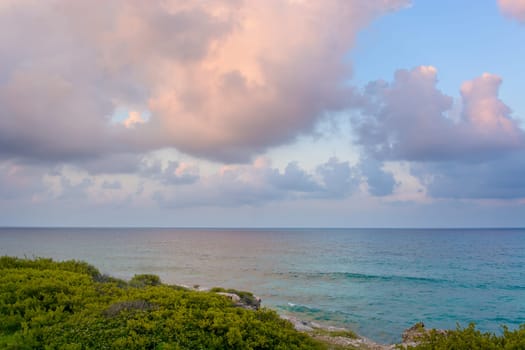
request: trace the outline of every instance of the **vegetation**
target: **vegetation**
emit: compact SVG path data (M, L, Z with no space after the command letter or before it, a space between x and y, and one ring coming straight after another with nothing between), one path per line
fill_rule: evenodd
M235 294L239 296L242 303L249 306L257 306L259 305L259 301L257 299L251 292L235 290L236 289L226 289L219 287L215 287L210 290L210 292L218 293L220 293L218 292Z
M135 275L129 282L130 286L141 288L148 286L156 286L161 285L161 281L159 277L155 275L151 274L138 274L140 275Z
M509 350L521 350L525 349L525 324L521 325L519 329L510 332L507 327L503 327L503 334L500 336L488 332L484 333L476 329L472 322L468 327L462 328L458 325L456 330L446 331L447 332L431 330L421 336L419 345L412 347L408 347L408 349L427 350L459 350L463 349L476 350L494 350L498 349Z
M237 294L243 303L254 306L257 300L251 293L217 287L208 292L199 292L181 287L162 284L157 275L136 275L129 282L103 275L94 267L84 262L76 261L57 262L41 258L32 260L9 257L0 257L0 349L63 349L70 350L93 349L157 349L161 350L206 349L366 349L367 345L352 345L340 338L353 339L358 336L351 331L316 329L309 335L297 332L289 322L281 319L274 311L262 308L256 311L238 307L229 299L215 293L222 292ZM503 334L482 333L472 324L465 328L458 327L451 331L422 330L418 345L407 348L416 350L507 349L525 349L525 324L513 332L503 327Z
M49 259L28 260L10 257L0 257L0 349L157 349L161 350L176 349L325 349L324 345L305 334L297 332L289 322L281 319L274 311L263 309L256 311L236 307L229 299L212 292L199 292L162 284L156 275L139 275L127 282L103 275L95 268L87 263L76 261L56 262Z

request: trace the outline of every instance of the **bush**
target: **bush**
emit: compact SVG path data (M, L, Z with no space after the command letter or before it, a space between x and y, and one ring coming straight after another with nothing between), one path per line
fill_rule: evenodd
M507 327L503 327L503 334L500 336L487 332L482 332L476 329L474 323L470 323L468 327L462 328L458 325L455 331L439 332L435 330L431 330L426 334L422 336L420 344L414 347L408 347L409 349L426 350L459 350L463 349L476 350L493 350L497 349L510 350L520 350L525 349L525 324L520 326L518 330L509 331Z
M151 286L157 286L161 284L161 280L160 279L157 275L149 274L140 274L138 275L134 275L134 277L130 280L129 284L132 286L142 288L140 287Z
M56 262L49 259L38 259L32 260L2 257L0 261L0 349L178 349L324 349L323 345L304 334L297 332L289 322L283 320L273 311L265 309L254 311L236 307L225 298L215 294L174 288L161 284L160 279L153 275L137 275L127 284L102 275L91 265L79 261Z

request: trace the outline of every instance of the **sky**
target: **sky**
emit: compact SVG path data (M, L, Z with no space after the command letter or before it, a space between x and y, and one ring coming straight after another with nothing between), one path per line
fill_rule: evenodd
M0 0L0 226L140 226L169 227L525 227L525 0L439 1L417 0L154 0L109 0L101 3L85 0Z

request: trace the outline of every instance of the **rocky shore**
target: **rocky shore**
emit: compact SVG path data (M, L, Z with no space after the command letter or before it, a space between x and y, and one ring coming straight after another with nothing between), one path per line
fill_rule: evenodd
M418 345L419 339L428 332L422 322L417 323L413 326L405 330L402 335L402 342L398 344L381 344L360 335L348 329L337 327L324 325L318 322L302 320L292 315L281 314L280 317L290 322L296 330L305 333L318 340L326 344L333 349L385 350L405 349L409 347ZM239 307L248 309L257 310L261 307L262 299L252 293L237 291L232 289L214 288L210 289L197 286L191 289L200 291L215 292L233 301ZM446 331L440 330L436 330L442 334Z
M339 349L344 349L377 350L390 350L407 348L409 346L414 346L418 344L418 339L427 332L423 323L421 322L405 330L402 335L402 342L398 344L381 344L365 337L359 335L348 329L323 325L317 322L301 320L294 316L288 315L281 315L281 318L287 320L293 324L296 330L307 333L314 338L319 340L329 345L333 345Z

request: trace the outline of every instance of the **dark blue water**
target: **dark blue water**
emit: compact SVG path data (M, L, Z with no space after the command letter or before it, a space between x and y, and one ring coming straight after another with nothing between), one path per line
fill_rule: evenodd
M250 290L261 296L265 305L284 313L295 313L300 317L348 327L381 343L399 341L402 330L421 320L429 327L454 328L458 322L463 326L475 321L481 330L499 332L502 324L515 328L525 321L525 229L493 229L434 229L191 229L32 229L0 229L0 255L43 256L58 259L80 259L92 263L103 272L122 278L130 278L136 273L156 273L167 283L208 287L221 286Z

